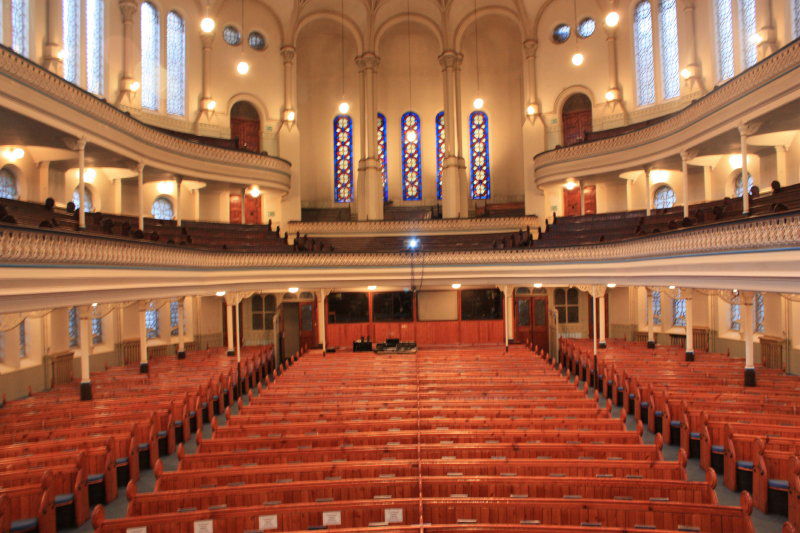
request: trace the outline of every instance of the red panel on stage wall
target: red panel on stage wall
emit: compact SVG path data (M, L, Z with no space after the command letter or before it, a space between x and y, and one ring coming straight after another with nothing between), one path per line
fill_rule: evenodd
M487 344L503 344L505 339L503 331L504 325L504 320L482 320L480 321L464 321L460 322L460 344L468 345Z
M353 341L358 340L362 337L371 336L371 329L369 323L346 323L344 324L328 324L326 328L326 342L328 346L339 347L352 347Z
M416 323L417 336L416 341L419 346L444 345L456 345L460 343L459 336L459 321L426 321Z
M500 344L504 342L504 320L485 320L481 321L436 321L414 322L388 322L345 324L328 324L326 334L328 347L351 347L353 341L368 337L374 342L383 342L388 338L398 338L402 341L416 342L420 346Z

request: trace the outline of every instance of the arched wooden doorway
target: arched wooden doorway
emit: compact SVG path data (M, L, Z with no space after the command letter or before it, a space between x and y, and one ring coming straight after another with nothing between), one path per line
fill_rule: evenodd
M231 110L230 124L231 132L231 138L237 142L237 146L241 149L256 152L260 152L260 142L261 130L259 114L253 105L245 101L239 101L234 104Z
M563 146L569 146L584 141L587 133L592 132L592 107L590 98L582 93L575 93L568 98L562 109L562 120Z

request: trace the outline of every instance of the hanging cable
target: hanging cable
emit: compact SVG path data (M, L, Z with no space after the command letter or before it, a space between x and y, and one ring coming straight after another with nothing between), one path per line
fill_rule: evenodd
M411 39L411 23L410 4L410 0L407 0L407 56L408 81L409 95L409 110L413 111L412 85L412 68L411 64L412 60Z

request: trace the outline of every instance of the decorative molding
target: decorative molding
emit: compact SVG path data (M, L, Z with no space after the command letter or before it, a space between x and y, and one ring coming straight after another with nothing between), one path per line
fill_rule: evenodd
M299 233L306 235L319 237L324 236L328 237L357 234L406 235L411 233L421 235L444 233L515 231L529 227L538 227L539 219L535 216L518 217L479 218L469 219L435 219L400 221L339 221L317 222L288 222L287 231L291 234Z
M638 159L664 156L658 142L665 144L664 150L671 151L676 154L682 149L680 135L687 135L686 146L695 145L704 139L696 139L699 132L716 135L715 128L724 126L728 129L735 127L736 123L756 114L762 114L772 110L765 104L777 102L782 103L788 93L800 90L800 77L795 73L800 64L800 41L795 41L692 103L676 114L648 127L618 136L556 149L541 153L534 157L536 169L537 183L541 184L551 179L561 179L566 175L574 175L577 164L584 174L631 166ZM612 155L614 160L609 162L605 160L594 162L589 159ZM641 153L627 154L623 157L622 152L630 152L639 148ZM736 106L736 110L725 113L720 113L731 106ZM689 129L702 123L699 131ZM783 81L783 85L772 87L779 81ZM711 117L715 114L720 114L714 121Z
M203 269L353 267L394 266L407 263L410 256L407 252L358 254L354 253L268 253L211 252L110 238L61 233L46 230L3 227L0 231L0 258L7 264L122 266L144 268L184 268L190 265L202 265ZM541 264L596 262L711 254L736 251L774 250L800 247L800 214L763 218L632 239L624 242L557 248L472 251L421 252L426 266L440 265Z

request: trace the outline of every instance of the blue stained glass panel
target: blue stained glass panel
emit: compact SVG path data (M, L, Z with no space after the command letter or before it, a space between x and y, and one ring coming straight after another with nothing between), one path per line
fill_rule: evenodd
M80 0L63 0L62 5L62 32L63 44L62 48L63 54L63 68L64 78L68 81L75 84L79 83L80 47Z
M793 0L793 37L796 38L800 37L800 0Z
M103 340L102 318L92 318L92 344L102 344Z
M26 321L24 320L18 325L19 333L19 357L22 358L26 357L27 353L26 342Z
M168 198L161 197L155 200L152 206L151 213L154 219L161 220L173 220L174 216L174 211L172 202Z
M179 333L179 301L171 301L170 304L170 336L177 336Z
M762 292L757 292L754 296L754 329L756 332L763 333L764 331L765 312L764 301L764 296Z
M353 168L353 125L351 117L347 115L340 115L334 118L334 200L338 203L348 203L352 201L353 195L354 169Z
M158 110L160 106L160 20L158 10L149 2L142 2L141 7L141 101L143 109Z
M756 10L756 0L739 0L741 35L745 67L748 68L754 65L757 61L757 45L750 40L757 33Z
M7 199L17 199L16 177L7 169L0 169L0 198Z
M87 27L86 36L86 89L90 92L97 95L103 94L104 88L104 0L86 0L86 23Z
M471 162L471 199L487 199L491 198L490 179L489 152L489 140L488 117L486 113L482 111L475 111L470 114L470 140Z
M659 209L664 209L673 207L676 202L676 196L674 190L670 187L666 185L663 185L656 190L654 194L654 208Z
M442 200L442 187L443 169L446 145L445 144L446 135L445 122L445 116L443 110L436 115L435 123L436 125L436 152L437 174L437 199Z
M68 326L69 346L74 347L79 346L80 340L80 327L77 308L73 307L69 309L68 316Z
M717 57L718 79L723 81L733 77L735 73L734 52L733 14L732 11L731 0L715 0L715 16L717 44Z
M659 8L660 46L662 69L664 100L680 96L680 73L677 4L677 0L661 0Z
M410 111L403 114L401 120L403 195L403 200L410 201L422 200L422 176L421 153L421 127L419 115Z
M146 338L151 339L159 337L159 311L151 306L152 307L145 311Z
M383 184L383 189L384 201L388 201L389 196L388 181L388 167L387 144L387 123L386 118L382 113L378 113L377 148Z
M167 60L167 113L177 115L185 115L185 77L186 65L185 22L176 12L172 11L167 16L166 56Z
M730 329L738 332L741 328L741 306L739 302L739 298L738 296L732 300L730 307Z
M653 35L651 6L649 1L645 0L636 5L633 24L635 65L637 84L637 103L641 106L655 104L655 75L653 45Z
M661 292L655 289L652 293L652 307L653 325L659 325L662 323L661 318L662 309Z
M677 298L673 300L673 326L680 327L686 327L686 300L682 298Z
M16 53L29 58L29 9L28 0L11 0L10 4L11 10L11 30L12 32L11 47Z

